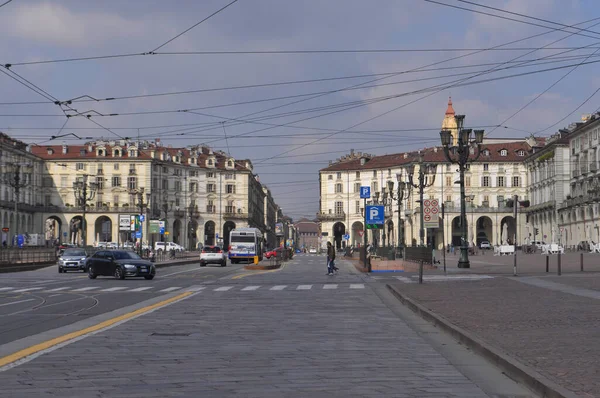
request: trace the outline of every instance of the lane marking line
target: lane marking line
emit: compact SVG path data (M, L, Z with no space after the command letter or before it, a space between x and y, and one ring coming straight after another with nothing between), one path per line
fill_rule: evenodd
M272 270L269 270L257 272L251 272L239 275L234 276L230 279L240 279L248 276L265 274L268 273L277 272L282 270L286 267L288 263L286 261L280 268Z
M4 288L0 288L0 291L6 291L11 290L16 288L10 287L2 287Z
M350 284L350 289L364 289L364 284Z
M191 292L198 292L203 290L207 287L205 286L191 286L187 288L184 290Z
M296 289L297 290L310 290L312 287L312 285L298 285Z
M215 291L227 291L233 288L233 286L223 286L225 287L220 287L213 290Z
M44 291L46 292L56 292L64 290L71 289L71 287L59 287L61 288L57 288L46 290Z
M167 288L160 290L160 292L170 292L176 290L181 289L181 287L171 287Z
M272 287L268 290L280 291L283 290L288 286L286 285L277 285Z
M0 307L5 306L21 303L25 302L34 301L36 300L34 299L28 299L24 300L16 301L8 303L0 304Z
M248 286L240 290L243 291L252 291L256 290L260 288L260 286Z
M0 373L30 361L44 354L48 353L72 343L83 339L91 335L99 333L156 310L185 299L195 294L191 292L185 292L174 297L104 321L92 326L54 338L21 350L1 358L0 359Z
M189 272L199 271L203 269L204 268L197 267L199 268L194 268L186 270L180 271L175 272L163 275L161 273L160 277L162 278L170 276Z
M325 284L323 287L323 289L337 289L338 287L338 285L336 284Z

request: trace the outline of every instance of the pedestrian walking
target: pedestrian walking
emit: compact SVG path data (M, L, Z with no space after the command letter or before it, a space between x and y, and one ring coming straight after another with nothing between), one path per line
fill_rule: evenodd
M328 272L327 275L333 275L335 271L337 273L338 269L335 265L335 249L332 245L331 242L327 242L327 268Z

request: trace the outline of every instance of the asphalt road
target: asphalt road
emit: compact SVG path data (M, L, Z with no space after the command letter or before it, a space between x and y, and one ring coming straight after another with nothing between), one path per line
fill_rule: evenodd
M201 267L197 264L159 268L155 279L149 280L138 278L119 280L109 277L100 277L91 281L84 272L71 272L59 274L56 266L31 271L7 274L0 274L0 345L19 339L73 323L88 318L121 308L172 292L184 290L193 286L211 283L220 278L240 272L243 268L243 264L231 264L226 267L212 266Z
M27 327L9 327L18 319L38 322L36 329L28 329L31 336L0 345L0 397L147 397L241 396L246 397L461 397L534 397L491 365L467 350L401 305L377 279L357 272L349 262L338 260L339 274L327 277L323 256L298 255L278 270L244 271L241 265L227 268L186 266L161 270L154 281L100 279L92 281L75 274L59 275L53 270L44 270L26 275L12 275L14 285L40 287L32 291L5 293L7 306L0 308L11 321L1 323L12 339L22 336ZM100 314L81 320L78 315L68 315L71 324L56 329L43 326L44 314L53 319L80 309L80 314ZM31 308L41 300L35 296L57 300L56 306ZM80 300L58 303L63 293L71 299L86 296ZM152 289L132 291L150 285ZM122 307L107 313L112 306Z

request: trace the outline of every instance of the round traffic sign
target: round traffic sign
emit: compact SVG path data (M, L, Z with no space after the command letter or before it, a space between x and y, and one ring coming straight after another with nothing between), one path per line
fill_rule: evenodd
M438 206L438 201L434 199L435 200L431 200L431 206L436 207Z
M427 207L431 205L431 203L429 199L425 199L423 203L425 207Z
M437 214L438 213L438 209L437 207L433 207L431 210L431 211L433 214Z
M427 214L425 215L424 216L424 221L428 221L427 222L431 220L431 216Z
M431 208L427 207L425 207L424 210L425 213L429 213L433 210Z

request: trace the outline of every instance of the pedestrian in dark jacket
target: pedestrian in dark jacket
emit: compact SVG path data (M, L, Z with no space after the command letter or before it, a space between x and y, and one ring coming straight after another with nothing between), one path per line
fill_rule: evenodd
M327 275L333 275L335 270L337 273L338 269L335 265L335 249L331 243L332 242L327 242L327 267L328 271Z

